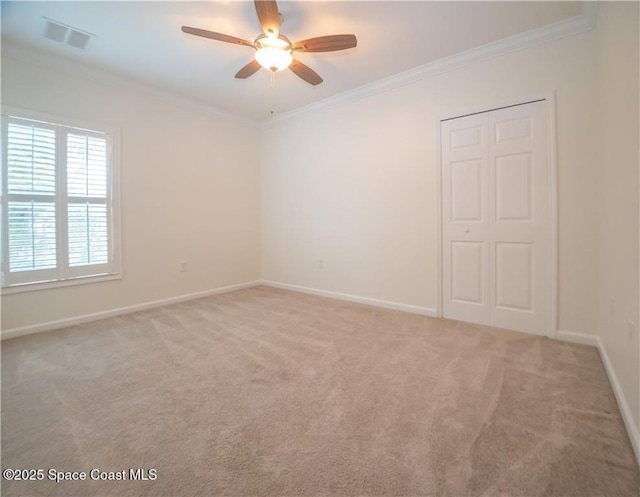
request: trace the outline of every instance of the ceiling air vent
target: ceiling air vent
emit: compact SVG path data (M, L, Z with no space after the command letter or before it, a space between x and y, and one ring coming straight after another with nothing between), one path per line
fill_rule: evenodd
M84 50L92 36L88 34L75 30L71 30L67 39L67 44L69 45Z
M69 30L68 28L60 24L55 23L47 20L46 25L44 36L49 39L59 42L64 42Z
M57 42L64 43L70 46L84 50L90 40L94 35L45 17L46 24L44 33L44 37Z

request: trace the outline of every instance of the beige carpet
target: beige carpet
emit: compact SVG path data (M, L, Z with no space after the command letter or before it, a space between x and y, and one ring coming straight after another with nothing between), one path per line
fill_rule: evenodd
M597 349L507 331L391 311L261 287L226 294L2 342L2 468L54 468L60 471L119 471L133 468L156 469L156 481L3 482L2 495L142 495L155 496L280 495L303 496L337 495L472 496L638 496L639 471Z

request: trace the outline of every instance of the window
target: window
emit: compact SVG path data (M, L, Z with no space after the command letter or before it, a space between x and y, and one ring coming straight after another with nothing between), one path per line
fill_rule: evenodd
M16 114L2 116L2 286L8 288L43 283L93 281L98 277L112 276L118 273L114 219L114 196L115 169L113 163L113 133L68 126L42 120L27 119Z

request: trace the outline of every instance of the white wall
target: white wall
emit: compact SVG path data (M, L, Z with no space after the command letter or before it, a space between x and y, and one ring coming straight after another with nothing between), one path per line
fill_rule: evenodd
M594 32L588 32L478 63L405 86L302 117L283 121L266 128L262 135L262 191L263 279L429 308L437 308L437 116L480 106L491 107L555 91L557 100L558 176L559 200L559 329L596 333L598 259L597 255L598 115ZM318 269L318 259L324 259L325 269Z
M599 266L599 282L598 331L635 420L636 430L640 423L640 401L639 397L640 363L638 332L639 295L638 290L638 220L639 107L638 95L639 87L638 68L639 48L638 27L639 15L638 2L619 4L603 3L600 8L597 23L598 68L601 102L601 128L599 133L601 146L600 167L598 260Z
M123 86L106 83L69 68L46 67L5 56L2 61L2 104L36 110L82 121L97 122L119 127L121 132L121 171L123 280L2 296L2 329L8 330L256 280L260 279L260 231L259 131L256 127L236 122ZM179 262L188 260L189 272L179 273Z

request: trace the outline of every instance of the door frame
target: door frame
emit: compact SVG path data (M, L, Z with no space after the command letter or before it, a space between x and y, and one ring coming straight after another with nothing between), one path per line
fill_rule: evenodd
M488 112L507 107L517 106L544 100L547 106L547 129L548 135L547 145L548 161L547 172L548 176L549 228L549 280L551 284L548 297L549 311L547 322L546 336L550 338L556 338L557 333L558 273L558 224L557 161L556 132L556 112L555 91L535 95L531 97L508 101L502 104L488 105L465 109L436 116L437 139L436 146L437 181L436 196L437 236L437 317L443 318L443 260L442 185L441 122L470 115Z

